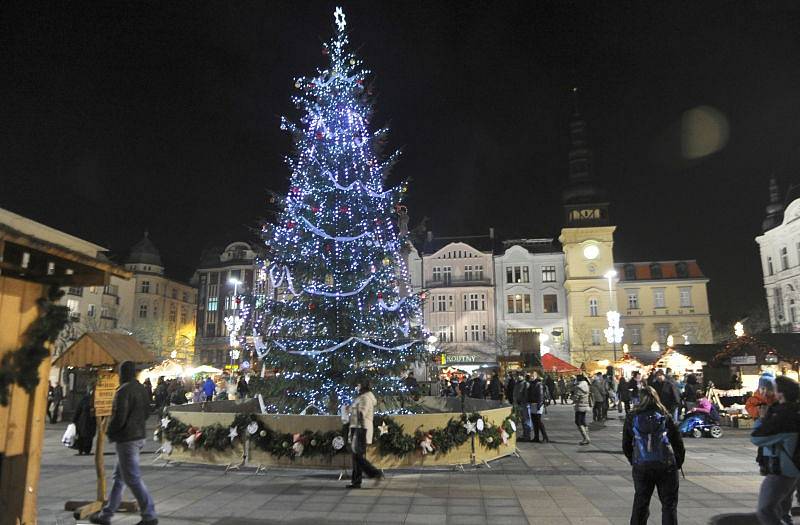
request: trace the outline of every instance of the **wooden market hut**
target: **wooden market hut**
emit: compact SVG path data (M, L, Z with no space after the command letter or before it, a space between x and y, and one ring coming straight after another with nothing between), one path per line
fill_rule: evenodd
M127 334L106 332L87 332L78 339L53 362L53 366L83 368L91 368L114 367L124 361L131 361L137 364L150 364L156 361L154 354L143 346L132 336Z
M12 363L20 359L31 360L24 350L30 339L29 327L40 320L52 288L71 286L102 286L108 284L111 276L129 279L133 275L103 258L101 247L0 208L0 359L11 359ZM3 387L8 396L6 405L0 405L0 525L11 524L33 525L37 522L36 503L43 438L51 358L45 355L36 368L39 380L33 390L27 391L16 381Z
M766 334L744 335L730 340L720 346L719 350L709 364L708 369L704 368L704 374L708 379L712 379L720 389L745 389L752 390L756 388L758 377L766 370L770 370L777 374L786 374L796 378L800 369L800 333L764 333Z

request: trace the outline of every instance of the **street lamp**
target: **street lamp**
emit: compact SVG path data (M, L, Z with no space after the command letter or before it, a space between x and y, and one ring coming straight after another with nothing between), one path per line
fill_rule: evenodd
M242 285L244 283L238 279L231 277L228 279L228 283L233 285L234 287L233 297L233 301L231 305L232 309L236 310L236 300L238 293L238 286Z
M604 276L608 281L609 289L609 310L607 314L608 327L604 331L607 342L612 344L615 363L617 359L616 349L616 345L622 342L624 332L624 328L619 326L620 314L615 309L615 303L613 291L613 279L617 276L617 272L612 269L605 273Z

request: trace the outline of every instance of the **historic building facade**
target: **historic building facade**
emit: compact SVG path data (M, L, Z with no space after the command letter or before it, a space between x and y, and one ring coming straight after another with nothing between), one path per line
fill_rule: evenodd
M144 237L132 247L124 267L133 273L134 290L132 305L132 332L137 339L155 352L157 357L177 359L190 363L194 360L194 345L196 320L197 291L193 286L167 277L164 273L164 267L158 250L145 231Z
M564 285L565 273L565 255L554 244L552 239L516 239L503 242L503 251L494 256L494 264L496 280L495 297L496 332L500 351L510 358L519 353L525 339L524 334L534 334L541 350L552 353L562 359L569 360L569 337L566 331L567 323L567 303Z
M257 273L256 260L257 254L253 246L245 242L238 241L229 244L223 250L209 250L203 257L192 279L192 283L198 288L199 296L197 307L197 335L195 343L198 360L218 367L222 367L235 361L230 354L231 346L225 319L237 314L240 305L236 296L253 292L256 285Z
M784 210L777 183L774 178L770 182L770 201L766 209L766 217L762 224L763 233L755 239L759 246L764 286L772 332L800 332L800 219L800 198L792 199Z

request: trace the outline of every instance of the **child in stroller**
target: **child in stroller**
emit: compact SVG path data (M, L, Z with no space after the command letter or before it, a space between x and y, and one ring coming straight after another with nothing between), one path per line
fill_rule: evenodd
M716 406L710 402L702 391L697 391L697 405L693 410L686 414L685 418L681 423L679 427L680 432L684 435L691 435L697 438L707 435L716 438L722 437L722 429L719 424L720 420L719 412Z

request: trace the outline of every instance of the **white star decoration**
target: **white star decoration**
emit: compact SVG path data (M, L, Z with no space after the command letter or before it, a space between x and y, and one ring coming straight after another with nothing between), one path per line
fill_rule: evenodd
M345 18L342 8L337 6L334 12L335 22L339 30L339 31L343 31L346 25Z
M382 436L387 433L388 433L389 429L388 425L384 422L382 424L378 426L379 434L381 436Z
M476 423L475 423L471 421L467 421L464 423L464 427L465 427L468 434L475 433L476 431Z
M235 426L231 426L229 430L229 438L232 442L238 435L238 431L236 427Z
M165 417L161 419L161 424L162 428L166 429L171 421L169 417Z

